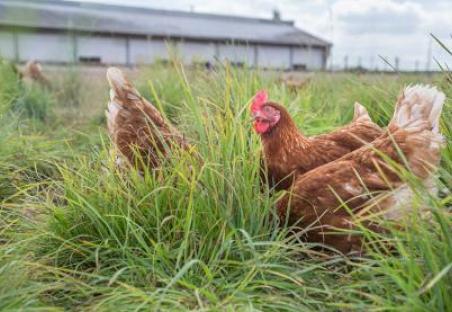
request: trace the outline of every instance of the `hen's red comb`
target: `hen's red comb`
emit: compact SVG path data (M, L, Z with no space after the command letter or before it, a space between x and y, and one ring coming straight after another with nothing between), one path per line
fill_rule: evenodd
M255 112L260 109L263 105L265 103L268 101L268 94L266 90L261 90L257 92L253 99L251 106L251 111L254 112Z

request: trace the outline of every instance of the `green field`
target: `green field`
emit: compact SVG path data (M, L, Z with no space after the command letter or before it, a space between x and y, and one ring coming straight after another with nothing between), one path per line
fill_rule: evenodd
M8 65L1 65L0 73L0 311L34 310L143 311L186 310L215 311L390 311L452 311L452 221L451 214L452 148L450 141L452 134L452 81L447 72L428 76L401 74L316 74L306 86L299 90L289 90L279 79L278 73L220 67L211 72L173 65L144 68L129 73L141 92L166 114L190 140L197 152L171 157L159 172L122 172L116 169L107 134L104 113L108 97L105 69L63 68L46 71L54 86L51 91L24 86ZM271 98L287 107L301 130L308 135L329 131L351 121L354 101L360 101L378 124L385 126L390 118L397 95L406 84L420 82L436 84L448 97L442 118L442 130L447 140L436 180L439 192L436 197L428 196L409 173L405 177L418 193L418 204L428 204L433 218L424 221L416 213L416 208L398 229L388 223L388 233L378 235L362 230L368 241L368 252L362 256L349 256L329 251L321 251L315 246L287 235L290 229L277 227L271 217L274 203L280 195L261 192L259 181L260 140L253 132L248 108L251 98L258 89L267 88Z

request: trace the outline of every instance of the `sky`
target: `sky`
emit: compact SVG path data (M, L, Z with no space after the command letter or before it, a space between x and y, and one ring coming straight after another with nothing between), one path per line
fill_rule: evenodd
M439 69L433 57L442 64L447 63L452 66L452 57L443 50L430 35L432 33L452 49L452 0L281 0L277 1L265 0L81 0L87 2L100 2L141 6L164 9L170 9L208 13L229 14L254 17L271 18L273 10L279 10L283 20L294 20L296 26L333 43L333 48L330 63L335 67L343 67L346 62L351 67L360 65L373 69L389 68L388 62L394 66L397 58L399 59L399 69L411 70Z

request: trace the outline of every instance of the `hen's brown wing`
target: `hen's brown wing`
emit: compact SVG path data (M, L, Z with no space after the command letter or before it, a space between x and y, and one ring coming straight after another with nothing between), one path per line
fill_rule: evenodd
M280 121L271 134L262 137L265 163L268 170L268 180L271 188L278 190L288 189L292 184L294 175L303 174L320 166L335 160L352 151L357 149L366 144L371 142L383 133L382 129L379 126L372 122L365 108L356 102L355 107L355 114L353 122L329 133L312 137L306 137L301 134L296 127L289 114L282 106L272 103L281 113L281 117Z
M326 134L324 134L313 137L314 140L324 140L333 142L339 146L348 149L348 152L352 151L364 145L373 141L381 135L383 131L378 125L373 122L367 114L355 116L356 120L349 124L341 128Z

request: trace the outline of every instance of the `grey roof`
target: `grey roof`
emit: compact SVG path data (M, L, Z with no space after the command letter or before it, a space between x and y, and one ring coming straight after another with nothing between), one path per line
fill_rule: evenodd
M295 27L292 22L244 17L162 10L94 3L83 3L74 1L38 0L0 0L0 26L14 26L61 30L67 30L102 33L183 38L190 38L200 40L237 41L242 42L293 45L309 45L327 47L330 43L305 32Z

